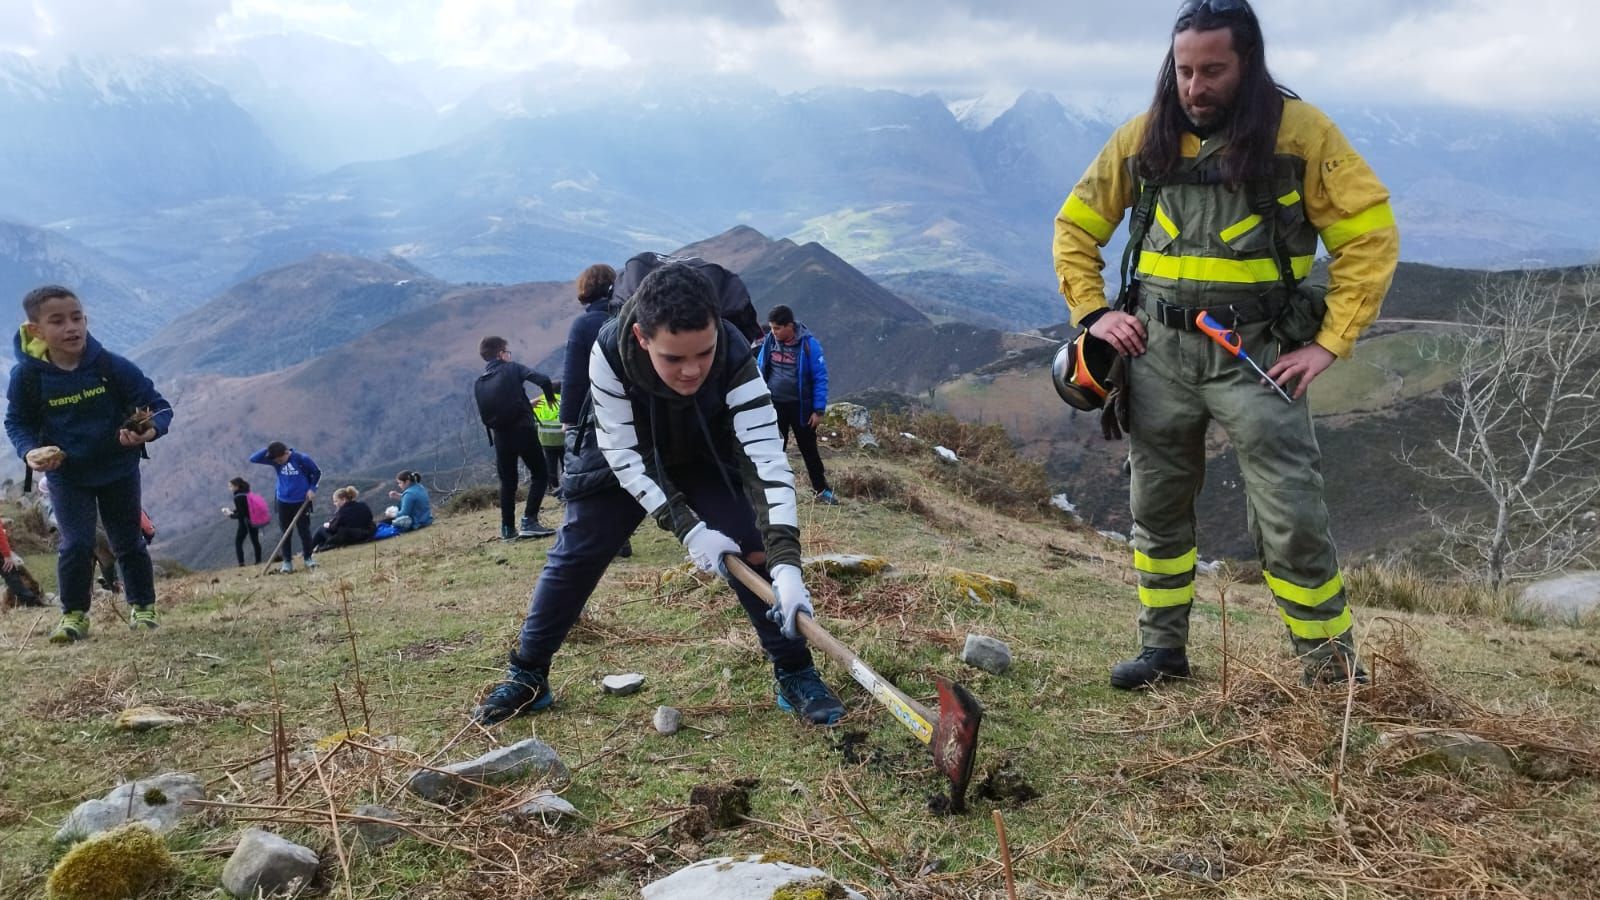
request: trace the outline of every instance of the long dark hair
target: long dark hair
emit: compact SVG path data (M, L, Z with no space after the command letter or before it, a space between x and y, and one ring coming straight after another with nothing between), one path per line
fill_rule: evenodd
M1221 164L1224 180L1234 188L1251 178L1271 174L1284 98L1298 98L1294 92L1275 81L1266 65L1263 35L1255 14L1246 1L1238 5L1218 14L1205 2L1180 16L1173 26L1173 36L1189 30L1207 31L1225 28L1231 32L1232 46L1242 62L1241 81L1226 128L1227 143ZM1137 159L1140 176L1156 180L1172 174L1180 162L1182 136L1192 126L1179 101L1174 51L1170 45L1158 78L1155 95L1146 115L1146 126Z

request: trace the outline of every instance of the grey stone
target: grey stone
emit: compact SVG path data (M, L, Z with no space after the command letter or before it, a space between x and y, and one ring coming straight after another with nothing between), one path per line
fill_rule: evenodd
M881 445L879 441L872 432L862 431L857 436L858 449L881 449Z
M550 791L541 790L527 801L519 805L505 816L509 820L537 820L548 826L554 826L564 819L578 817L580 814L576 807L560 796Z
M318 855L310 849L258 828L249 828L241 835L238 845L222 871L222 884L229 893L238 898L250 898L282 891L293 891L310 882L315 876L319 863Z
M304 767L313 765L317 757L317 752L309 750L301 750L290 753L285 760L286 771L293 772ZM259 783L273 780L276 773L275 760L267 759L259 762L252 766L250 771L252 780Z
M1523 589L1522 600L1526 605L1538 607L1558 615L1579 616L1600 604L1600 572L1588 571L1571 573L1534 583Z
M1129 543L1129 538L1125 535L1116 531L1104 530L1099 530L1097 533L1102 537L1120 544L1125 544Z
M652 722L655 729L662 735L674 735L681 729L681 712L675 708L668 706L661 706L655 711Z
M355 832L360 841L370 847L380 847L394 842L404 835L404 831L399 827L378 822L363 822L355 822ZM399 820L399 814L392 810L383 806L374 804L367 804L356 807L353 811L354 815L374 819Z
M1000 675L1007 671L1012 663L1012 654L1007 644L995 638L976 634L967 634L961 657L963 662L995 675Z
M170 832L182 819L198 810L185 801L205 799L206 793L203 781L197 776L185 773L166 773L160 775L119 785L104 797L79 804L70 814L55 836L57 842L70 842L92 836L130 822L142 823L158 833Z
M639 691L645 683L645 679L642 674L634 673L608 675L602 679L602 688L605 693L615 695L624 696L633 694Z
M532 737L516 744L494 750L475 759L435 769L417 770L409 779L407 787L415 794L434 803L473 797L482 790L474 782L490 784L537 778L548 778L553 785L564 785L570 778L570 772L553 748Z
M1414 767L1433 768L1461 771L1473 766L1481 766L1503 771L1512 771L1516 765L1512 755L1500 745L1473 734L1457 731L1420 729L1389 731L1379 733L1378 747L1398 747L1407 755L1406 765Z
M958 455L952 450L941 445L936 445L933 450L939 458L944 461L950 463L955 463L959 461Z
M642 900L705 900L710 897L719 900L770 900L779 888L794 886L816 886L827 897L843 896L847 900L866 900L860 893L847 889L822 870L775 861L764 861L765 856L754 855L743 858L723 857L702 860L642 888Z
M871 421L871 415L869 410L858 404L846 402L837 402L828 405L826 412L827 416L841 418L847 425L858 430L864 430L870 427Z
M134 707L122 711L115 719L114 728L118 730L137 731L145 731L185 724L185 718L151 707Z

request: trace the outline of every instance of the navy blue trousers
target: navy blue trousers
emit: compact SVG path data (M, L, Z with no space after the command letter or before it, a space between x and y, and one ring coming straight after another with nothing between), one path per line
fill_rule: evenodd
M141 489L139 473L135 473L107 484L93 487L73 485L51 478L50 494L59 527L58 580L62 610L88 612L92 594L96 517L104 526L109 544L116 561L127 602L135 606L152 605L156 600L152 564L147 545L140 529Z
M565 516L532 594L513 663L525 668L547 668L618 550L628 539L646 514L638 502L618 486L614 486L567 502ZM753 508L734 477L732 494L727 483L714 472L669 472L668 476L707 527L720 531L737 543L744 555L765 550ZM784 638L778 626L766 619L767 604L734 578L728 580L755 629L764 652L778 667L791 671L812 665L811 653L804 640ZM765 577L766 565L752 566Z
M531 426L511 429L492 428L498 482L502 527L512 527L514 523L516 496L520 479L519 462L528 469L530 476L527 500L524 505L523 518L537 519L549 478L544 453L535 428Z

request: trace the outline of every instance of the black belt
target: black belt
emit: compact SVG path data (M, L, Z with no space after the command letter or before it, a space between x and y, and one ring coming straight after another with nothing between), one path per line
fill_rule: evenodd
M1231 328L1236 326L1275 319L1283 307L1280 299L1270 298L1253 298L1224 306L1198 307L1172 305L1154 297L1145 301L1145 307L1153 319L1168 327L1190 332L1199 330L1195 320L1200 312L1205 312L1225 327Z

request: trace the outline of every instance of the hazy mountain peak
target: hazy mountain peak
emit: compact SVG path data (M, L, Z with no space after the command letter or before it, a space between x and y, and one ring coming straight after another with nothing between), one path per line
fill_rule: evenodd
M991 125L994 121L1022 100L1022 96L1038 92L1030 90L1020 96L1013 91L991 91L972 97L950 100L946 105L950 112L965 129L972 131L982 131Z

